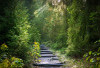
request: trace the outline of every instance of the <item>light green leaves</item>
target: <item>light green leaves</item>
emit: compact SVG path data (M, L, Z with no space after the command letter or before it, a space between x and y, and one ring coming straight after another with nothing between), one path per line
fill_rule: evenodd
M93 57L92 59L91 57L90 62L95 62L96 61Z
M92 51L89 51L89 55L93 54L92 53Z
M87 53L83 55L85 56L83 56L86 60L87 61L88 61L93 64L96 65L97 68L98 68L100 61L100 56L99 47L98 50L96 52L90 51Z
M90 57L89 55L86 59L88 61Z
M84 58L88 56L88 53L87 53L83 55Z
M97 57L97 60L100 61L100 57Z

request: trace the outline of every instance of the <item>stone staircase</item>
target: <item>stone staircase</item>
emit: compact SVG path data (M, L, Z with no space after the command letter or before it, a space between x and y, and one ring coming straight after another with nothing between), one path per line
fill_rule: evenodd
M40 46L41 50L41 54L40 52L41 56L39 59L40 60L42 60L38 63L32 65L39 67L37 68L62 68L62 67L64 64L60 62L58 57L51 52L45 45L42 45Z

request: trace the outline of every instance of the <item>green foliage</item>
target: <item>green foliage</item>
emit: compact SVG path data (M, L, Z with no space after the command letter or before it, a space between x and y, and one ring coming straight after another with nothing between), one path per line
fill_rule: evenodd
M30 27L28 20L28 17L27 10L24 6L24 5L23 1L19 1L19 0L16 2L15 0L16 4L15 2L16 6L15 4L13 11L10 10L10 8L8 12L12 12L14 14L12 15L9 14L9 17L13 16L13 18L11 20L13 21L13 25L11 30L10 28L8 35L6 36L9 38L9 42L8 40L7 43L9 46L10 47L9 52L11 54L21 58L26 61L27 59L28 61L28 57L29 58L27 53L30 49L30 47L28 43L29 41L29 35L28 30ZM6 11L8 10L7 8Z
M39 62L40 60L38 60L38 57L40 57L40 47L39 46L41 45L38 42L34 42L34 45L30 48L30 50L28 50L27 55L28 55L28 60L24 59L24 61L22 60L23 58L22 57L26 58L23 56L25 53L23 53L23 55L22 54L20 58L12 57L11 53L10 55L8 50L9 50L9 47L6 44L2 44L0 48L1 51L0 51L0 68L23 68L25 62L30 62L30 61L33 63L33 62L36 63L36 62ZM22 59L20 59L21 57ZM31 48L33 48L31 49ZM19 51L20 52L20 51Z
M28 15L29 13L28 17L28 21L30 24L30 28L28 29L29 35L29 40L30 38L29 42L30 41L29 43L33 44L33 42L38 41L36 42L40 42L41 38L40 29L37 28L41 28L39 26L41 25L36 24L39 22L36 22L40 20L35 19L35 14L34 13L37 8L38 8L37 3L39 3L38 1L34 0L25 0L25 6L26 6L28 10ZM41 4L43 2L40 1ZM34 8L34 6L35 6L35 7Z
M11 62L11 68L23 68L23 64L24 66L23 61L23 60L18 58L12 57L11 60L12 64Z
M71 3L73 4L67 7L67 12L69 13L68 22L68 27L69 25L68 29L68 33L67 31L68 37L67 42L68 46L67 50L66 48L67 55L72 56L80 56L78 55L82 56L80 55L84 54L85 50L87 50L89 46L88 42L89 40L89 35L87 29L87 24L86 19L87 21L86 17L87 19L85 11L86 13L86 11L81 9L83 8L80 6L84 6L83 5L81 0L79 1L80 0L75 0Z
M6 44L2 44L0 48L2 51L8 50L6 49L8 48Z
M1 40L0 44L4 43L5 42L8 46L9 47L8 52L8 54L22 59L23 60L25 64L30 63L34 57L29 54L28 52L29 52L33 53L33 49L31 45L32 44L33 44L32 42L36 41L40 41L40 36L39 32L36 27L33 26L35 25L31 25L31 21L29 21L29 17L31 14L32 13L28 13L28 10L25 5L24 0L20 1L21 0L9 0L8 4L7 2L6 2L2 4L1 5L1 6L7 3L7 5L8 5L10 6L5 6L1 8L3 11L4 15L3 16L0 12L0 23L1 21L0 26L0 42ZM3 50L6 49L2 47ZM1 51L0 51L1 54L3 52ZM2 44L4 45L6 44Z
M24 64L23 65L23 60L18 58L12 57L10 58L12 59L5 58L7 59L2 60L2 62L0 64L0 68L23 68Z
M22 59L25 64L29 63L33 61L36 62L38 62L38 57L40 57L39 50L40 50L39 45L37 42L45 42L46 45L56 50L60 50L61 53L66 53L66 55L73 57L82 57L83 54L89 51L91 51L89 53L84 56L87 56L86 60L88 60L92 63L97 62L99 62L99 48L97 52L96 50L100 47L100 25L100 5L97 4L100 2L99 0L62 0L59 2L56 1L58 0L53 0L49 1L45 0L10 0L8 1L4 0L0 0L0 43L3 47L0 48L3 51L0 51L0 54L5 58L5 56L9 55L17 57ZM12 66L16 67L16 65L22 66L20 65L22 64L18 64L23 62L19 60L18 61L16 57L15 61L12 61L15 65ZM7 65L8 67L11 60L7 57L8 58L4 59L3 58L4 62L8 62L5 64L9 64ZM9 47L8 49L6 45L7 44L8 46ZM33 42L35 42L34 44L33 46ZM6 44L2 44L5 43L6 43ZM7 52L8 54L5 53Z
M39 58L37 57L40 57L40 44L38 42L34 42L33 49L33 51L34 63L41 61L37 59Z
M43 31L41 37L42 35L43 41L49 42L47 41L51 41L52 43L50 44L53 44L49 46L52 47L54 49L58 49L63 47L67 47L66 43L67 37L67 31L66 33L67 29L66 31L67 26L66 23L66 19L64 18L66 18L64 14L65 14L64 9L65 9L64 6L66 6L62 4L62 3L58 5L56 6L58 7L53 7L48 4L50 2L47 2L46 6L48 6L47 10L46 8L43 14L44 16L43 15L45 22L43 26L43 30L41 31ZM62 7L64 8L61 8Z
M51 41L47 41L45 42L41 43L45 45L46 45L46 46L51 48L51 49L60 51L62 54L65 54L66 52L65 53L66 47L62 45L63 44L58 42L54 43ZM62 48L62 46L63 46L63 47Z
M100 37L99 33L100 35L99 30L100 32L99 22L98 17L99 19L99 13L96 7L95 10L93 9L94 7L90 5L90 2L95 2L96 4L96 1L88 1L84 2L81 0L73 0L70 5L67 6L67 10L68 14L67 18L68 20L68 30L67 32L68 38L67 40L68 48L66 49L67 55L74 57L78 57L76 56L80 57L81 56L86 52L92 49L96 49L100 46L98 44L94 44L94 42L100 38L99 35ZM95 5L93 6L97 7L100 5Z
M89 22L90 33L90 37L92 42L93 42L99 39L100 37L99 33L100 35L100 33L99 29L100 30L99 24L100 26L99 19L98 20L100 13L98 11L94 12L96 11L92 11L89 16L90 24ZM94 36L95 36L95 37L94 38Z
M13 57L9 54L7 53L9 52L4 52L8 50L8 46L5 44L3 44L0 46L2 53L0 53L0 68L23 68L24 64L22 59Z
M30 30L29 28L30 37L30 41L31 43L35 41L40 42L41 36L41 34L40 34L38 29L36 27L34 23L32 23L31 26Z
M91 51L87 52L89 53L84 54L84 56L83 56L86 60L87 61L88 61L96 67L94 68L99 68L100 66L100 48L99 46L98 51L95 52Z

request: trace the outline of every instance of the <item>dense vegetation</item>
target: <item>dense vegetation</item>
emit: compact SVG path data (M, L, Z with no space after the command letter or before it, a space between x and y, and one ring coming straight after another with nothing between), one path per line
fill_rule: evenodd
M23 62L26 66L30 64L30 63L34 61L35 62L37 60L36 57L39 58L37 57L41 55L37 54L34 54L40 52L38 51L39 49L39 47L36 47L33 46L34 42L39 42L40 38L40 35L37 29L33 23L32 25L33 21L30 22L29 17L31 14L28 13L27 5L26 7L25 5L25 1L23 0L22 1L18 0L13 0L15 1L11 0L8 1L4 0L0 0L1 1L0 4L1 2L0 7L0 45L1 45L5 44L8 48L8 50L6 51L1 51L2 49L0 51L0 60L1 60L0 62L4 62L2 61L8 62L6 61L5 60L6 59L10 58L9 59L14 56L15 57L17 57L23 60ZM34 49L38 49L38 50L32 50ZM8 68L9 68L10 65L8 65ZM1 48L4 47L3 45ZM19 61L14 61L17 62ZM39 44L37 45L39 46ZM6 58L5 56L6 54ZM4 61L3 59L4 58Z
M34 61L34 63L36 62L38 57L40 56L39 53L39 43L36 42L39 42L45 44L51 48L55 50L58 50L65 55L68 56L75 58L83 58L83 54L87 61L93 62L93 65L94 63L96 67L99 67L100 65L100 1L98 0L0 0L0 43L1 47L0 54L0 66L3 65L3 62L8 61L12 64L14 61L15 60L21 59L22 60L17 62L23 63L21 65L21 67L30 65L27 65ZM11 58L14 58L13 62L12 60L11 62ZM6 58L2 58L5 56L6 54ZM12 65L8 65L9 68ZM14 65L17 66L17 65L18 64Z

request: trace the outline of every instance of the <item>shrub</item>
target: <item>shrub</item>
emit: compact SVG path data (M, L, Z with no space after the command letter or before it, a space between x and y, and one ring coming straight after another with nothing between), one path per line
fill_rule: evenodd
M13 57L7 53L8 47L6 44L2 44L0 47L1 48L1 52L0 55L1 53L0 58L0 68L22 68L24 65L23 60L19 58Z
M33 55L34 63L39 62L38 57L40 57L40 44L38 42L34 42L33 49Z
M83 55L85 51L87 51L88 50L90 45L89 44L89 31L87 30L88 26L88 22L87 18L88 20L87 12L86 11L88 10L82 10L84 9L80 6L85 6L82 2L82 0L73 0L71 4L71 6L70 4L67 8L68 16L68 32L67 30L68 39L67 40L68 48L66 49L67 55L73 57L73 56L77 57L75 56L79 57Z
M97 50L90 51L89 52L83 55L84 58L85 58L86 61L89 61L91 63L91 65L93 65L94 66L94 68L100 68L100 46L99 47ZM96 43L100 43L100 40L99 40L95 42L95 45ZM100 44L99 44L100 45Z
M89 51L88 53L84 54L84 56L83 57L87 60L85 61L89 61L91 64L92 66L93 64L94 68L100 68L100 47L99 47L97 52Z

